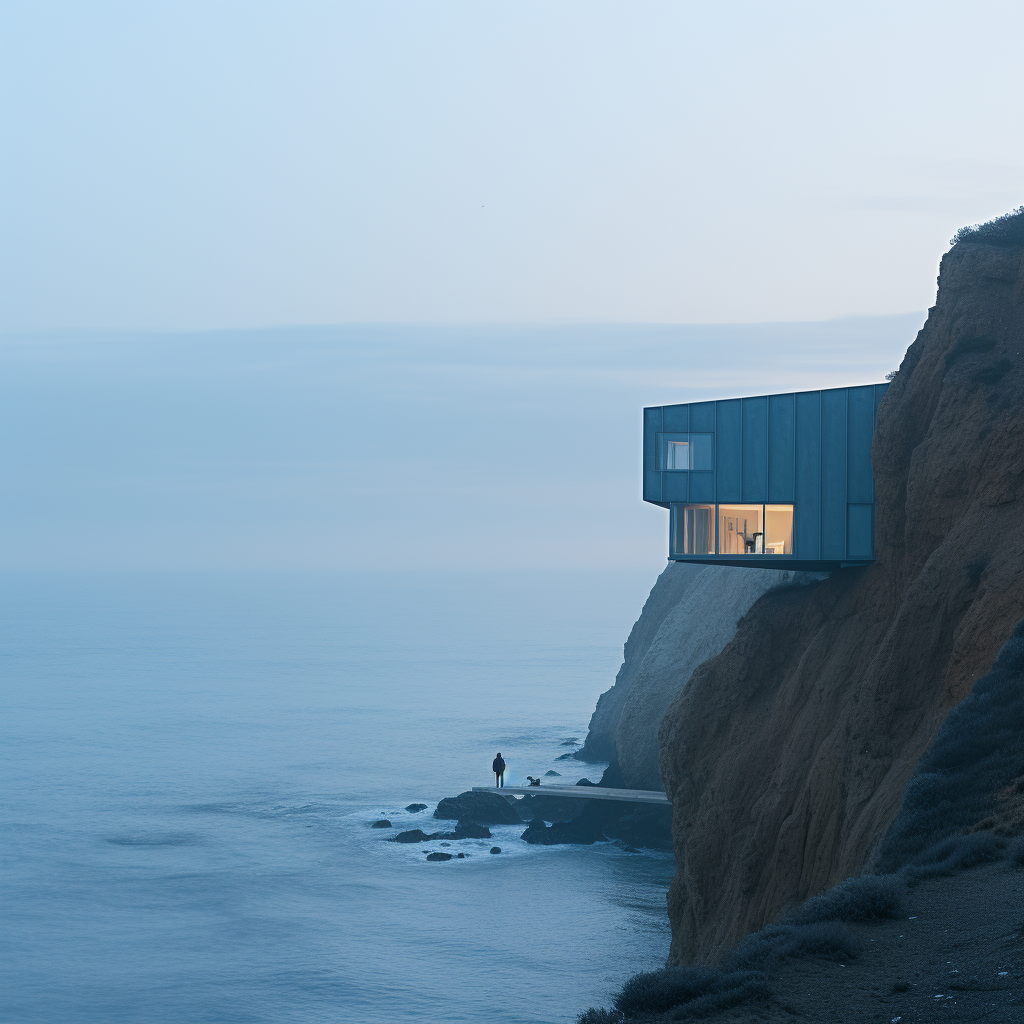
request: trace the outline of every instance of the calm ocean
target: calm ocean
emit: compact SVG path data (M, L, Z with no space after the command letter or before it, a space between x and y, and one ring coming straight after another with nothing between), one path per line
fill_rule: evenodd
M495 839L454 843L467 859L427 864L422 847L393 844L369 823L385 814L399 827L432 827L432 807L441 798L490 781L489 762L499 748L509 763L508 781L555 769L570 783L604 768L560 759L570 738L582 739L597 697L614 680L625 638L656 575L652 570L541 572L5 574L2 578L2 710L3 945L0 1017L6 1022L190 1022L558 1022L603 1001L633 972L662 964L669 940L664 898L675 867L670 854L628 854L614 846L529 848L513 826L493 828ZM418 816L401 809L415 800L431 805Z

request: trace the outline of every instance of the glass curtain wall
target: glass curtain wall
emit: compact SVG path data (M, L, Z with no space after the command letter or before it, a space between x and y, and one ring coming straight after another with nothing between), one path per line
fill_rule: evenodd
M763 505L719 505L719 553L732 555L755 554L765 554L764 542Z
M793 555L793 505L727 504L684 505L675 503L671 507L671 555Z
M765 554L788 555L793 554L793 505L765 505Z
M672 537L671 549L674 554L699 555L713 554L715 550L715 509L713 505L672 506Z

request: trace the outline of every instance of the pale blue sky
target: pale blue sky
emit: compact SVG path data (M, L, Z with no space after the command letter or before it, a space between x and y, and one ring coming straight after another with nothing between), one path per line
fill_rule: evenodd
M641 405L872 382L897 365L933 299L937 261L957 227L996 216L1024 201L1023 6L1017 3L824 4L587 2L121 3L0 0L0 427L4 462L0 522L2 564L24 568L333 568L385 566L658 565L665 561L665 513L638 500Z
M645 404L873 382L895 367L923 319L919 314L818 323L727 326L584 325L547 327L358 326L156 335L110 334L12 338L0 342L0 442L3 446L4 486L0 491L0 564L20 568L426 568L661 566L667 554L667 512L640 501L641 407Z
M1023 200L1024 136L1022 125L1024 6L1017 2L928 3L484 2L125 2L3 2L0 6L0 79L2 148L0 330L63 328L192 329L363 321L494 322L576 321L749 322L895 313L923 309L932 301L937 257L957 227L1002 213Z

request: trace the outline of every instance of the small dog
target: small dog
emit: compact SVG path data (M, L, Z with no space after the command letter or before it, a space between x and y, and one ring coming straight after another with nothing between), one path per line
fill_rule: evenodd
M530 786L540 786L541 782L541 778L535 778L528 775L527 777Z

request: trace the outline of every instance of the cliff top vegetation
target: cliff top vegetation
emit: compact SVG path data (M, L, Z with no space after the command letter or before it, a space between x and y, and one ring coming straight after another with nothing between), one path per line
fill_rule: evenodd
M982 243L1000 246L1009 246L1024 245L1024 204L1010 212L983 224L977 224L960 228L949 241L954 246L965 241Z

